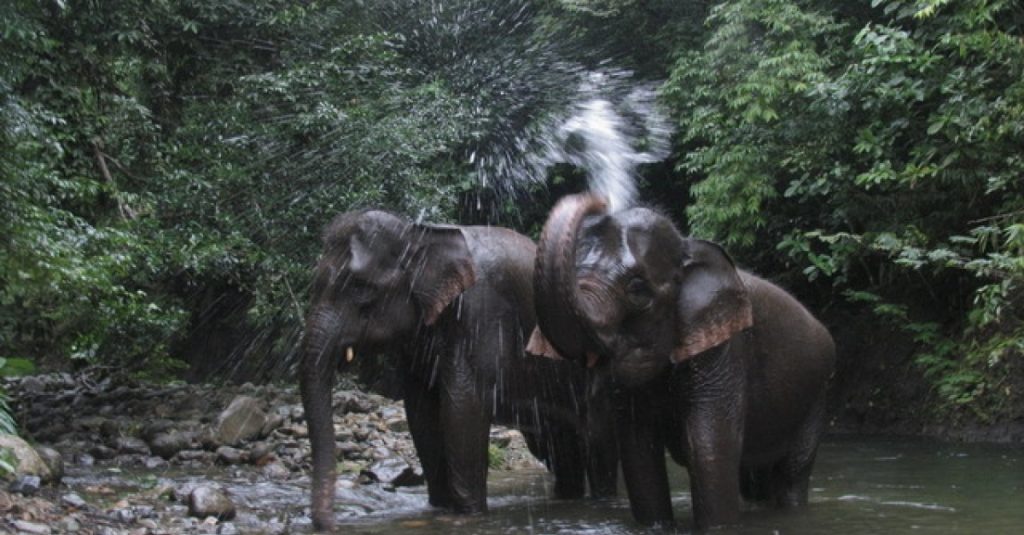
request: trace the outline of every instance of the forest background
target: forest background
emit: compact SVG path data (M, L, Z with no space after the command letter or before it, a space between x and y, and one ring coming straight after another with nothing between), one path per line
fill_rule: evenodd
M287 380L292 369L321 228L337 212L371 206L437 222L508 225L534 237L557 196L584 188L586 177L568 165L551 168L548 177L513 189L482 180L478 156L512 150L521 134L567 109L581 71L612 68L630 72L635 83L653 83L676 132L668 160L636 169L641 199L665 210L688 233L719 241L744 265L791 289L830 325L842 353L832 403L835 421L869 429L920 430L942 421L958 427L1024 424L1024 10L1016 0L704 1L654 0L456 0L444 1L2 0L0 18L0 373L100 366L141 379L206 381Z

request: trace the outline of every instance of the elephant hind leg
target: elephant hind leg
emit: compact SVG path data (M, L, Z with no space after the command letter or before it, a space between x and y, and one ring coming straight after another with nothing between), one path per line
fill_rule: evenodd
M552 452L545 461L555 478L554 496L559 499L578 499L583 497L585 493L585 478L587 469L583 445L577 434L562 426L552 426L544 433L550 442L546 451Z
M809 481L821 436L825 425L825 392L823 388L814 403L813 408L801 427L788 455L775 465L772 476L771 500L776 507L785 508L803 506L808 502Z
M740 491L741 495L745 501L756 503L764 503L772 501L772 482L774 477L774 465L766 467L742 467L740 474Z

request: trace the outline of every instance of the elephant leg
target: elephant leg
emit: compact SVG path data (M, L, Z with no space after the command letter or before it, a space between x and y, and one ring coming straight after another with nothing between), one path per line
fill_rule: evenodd
M812 407L811 412L801 427L790 451L775 467L771 481L771 499L776 507L785 508L802 506L808 502L809 481L821 435L825 424L826 392L822 389Z
M774 471L775 465L771 465L767 467L741 467L740 478L740 488L741 496L746 500L752 502L766 502L772 499L772 491L770 483L774 477Z
M409 374L406 378L404 389L404 402L408 423L415 447L422 466L427 485L430 505L437 507L452 507L454 503L448 478L444 441L440 431L440 403L436 392L432 392L422 383L422 379Z
M585 451L582 443L575 429L563 424L550 423L542 428L550 443L548 450L552 453L546 461L555 478L554 496L560 499L575 499L582 498L585 493L585 480L586 472Z
M591 498L616 497L619 454L615 432L611 399L609 395L590 396L587 402L585 441L587 464L587 474Z
M486 479L488 468L488 456L489 434L493 393L488 389L480 388L474 376L465 369L458 369L445 384L441 385L441 431L445 445L445 458L453 501L453 508L459 513L481 513L487 511L486 494ZM469 367L467 363L456 360L452 367L458 368Z
M709 527L736 524L739 519L740 495L740 464L742 448L742 419L737 408L743 406L740 399L732 399L727 403L697 403L688 414L686 425L689 451L688 464L691 487L694 526L697 531L706 531ZM741 396L726 396L732 398Z
M645 524L671 525L674 521L667 472L665 464L665 448L662 435L659 431L661 423L649 396L640 394L626 394L616 408L616 417L620 458L632 513L636 521Z

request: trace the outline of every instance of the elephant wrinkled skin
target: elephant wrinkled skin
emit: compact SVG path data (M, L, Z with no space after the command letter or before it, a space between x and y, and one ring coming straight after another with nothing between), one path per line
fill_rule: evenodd
M385 351L398 355L408 422L427 482L430 504L466 513L485 512L489 427L492 421L519 427L531 449L554 472L556 497L581 497L589 468L592 495L614 494L615 446L586 450L582 421L598 419L599 410L585 415L586 376L569 364L525 355L525 338L535 326L532 285L535 246L530 240L509 230L489 227L463 227L414 224L385 212L369 210L340 214L325 228L323 253L316 269L303 341L300 384L312 445L312 516L316 529L331 530L334 523L335 444L331 401L336 369L356 358ZM610 429L610 425L594 425L591 434ZM595 437L590 444L609 443Z
M835 350L830 334L799 302L775 285L736 268L728 254L714 243L681 236L668 219L652 210L639 207L607 215L602 200L588 194L563 198L549 216L538 246L535 284L538 325L527 351L554 357L563 356L609 372L615 385L614 401L621 460L633 516L647 524L672 524L673 516L664 457L666 448L677 462L687 467L690 476L694 526L699 531L738 521L740 497L781 507L801 505L807 501L808 483L824 421L826 387L834 368Z

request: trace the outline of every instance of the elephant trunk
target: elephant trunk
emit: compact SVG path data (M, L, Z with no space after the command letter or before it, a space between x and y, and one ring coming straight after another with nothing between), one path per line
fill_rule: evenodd
M333 425L332 396L336 366L334 355L338 340L336 334L341 322L337 313L322 309L311 312L308 318L304 336L300 369L300 392L307 422L312 450L312 496L311 511L315 529L330 532L334 526L333 503L336 474L335 461L335 441Z
M591 194L578 194L564 197L553 209L543 229L538 245L534 278L535 298L538 325L548 340L563 357L578 361L598 347L596 335L590 325L597 312L594 308L595 302L580 293L576 270L576 240L578 231L585 217L606 212L606 206L603 200Z

